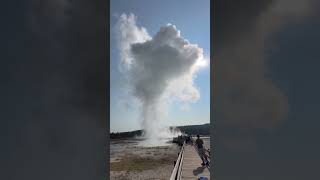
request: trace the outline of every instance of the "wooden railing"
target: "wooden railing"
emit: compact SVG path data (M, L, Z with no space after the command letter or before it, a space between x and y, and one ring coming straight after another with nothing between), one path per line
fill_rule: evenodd
M181 179L181 175L183 162L183 157L185 145L185 142L184 142L181 148L177 161L175 163L174 168L171 175L170 180L179 180Z

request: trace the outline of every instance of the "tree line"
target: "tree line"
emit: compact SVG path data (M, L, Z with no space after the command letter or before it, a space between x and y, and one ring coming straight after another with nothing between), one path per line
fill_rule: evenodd
M176 127L170 127L171 130L177 129L186 134L193 135L198 135L196 134L203 135L210 135L210 124L208 123L209 124L197 125L180 126ZM114 132L110 133L110 139L115 139L128 138L132 138L137 136L141 136L143 134L143 130L135 130L137 131L123 132Z

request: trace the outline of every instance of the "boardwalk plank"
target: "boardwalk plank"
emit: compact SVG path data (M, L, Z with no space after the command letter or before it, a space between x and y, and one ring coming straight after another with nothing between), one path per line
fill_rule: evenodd
M208 169L209 168L203 167L201 165L202 162L199 156L193 146L189 145L185 145L184 155L182 169L182 179L184 180L193 179L197 179L202 176L203 177L207 177L209 180L210 178L210 173Z

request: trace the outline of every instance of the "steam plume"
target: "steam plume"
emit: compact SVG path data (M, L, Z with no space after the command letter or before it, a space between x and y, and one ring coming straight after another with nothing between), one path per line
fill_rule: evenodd
M161 27L154 37L150 37L146 29L136 25L136 18L133 14L127 15L122 13L116 26L116 29L120 54L120 69L127 78L129 86L129 94L137 99L141 105L142 125L145 131L146 137L153 141L159 139L162 126L161 121L163 116L166 112L164 107L169 103L173 101L179 101L183 103L187 103L197 101L200 97L199 91L193 84L194 75L204 62L203 54L203 50L194 44L191 44L180 35L180 31L177 30L175 26L171 24Z

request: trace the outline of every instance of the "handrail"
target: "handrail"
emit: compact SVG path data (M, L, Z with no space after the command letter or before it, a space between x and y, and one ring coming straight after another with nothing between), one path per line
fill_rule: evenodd
M185 142L183 144L177 160L176 162L170 178L170 180L179 180L181 177L181 169L183 161L183 157Z
M177 175L177 180L180 180L181 179L182 169L184 157L184 151L183 151L180 163ZM185 143L184 145L183 143L183 149L184 147Z

